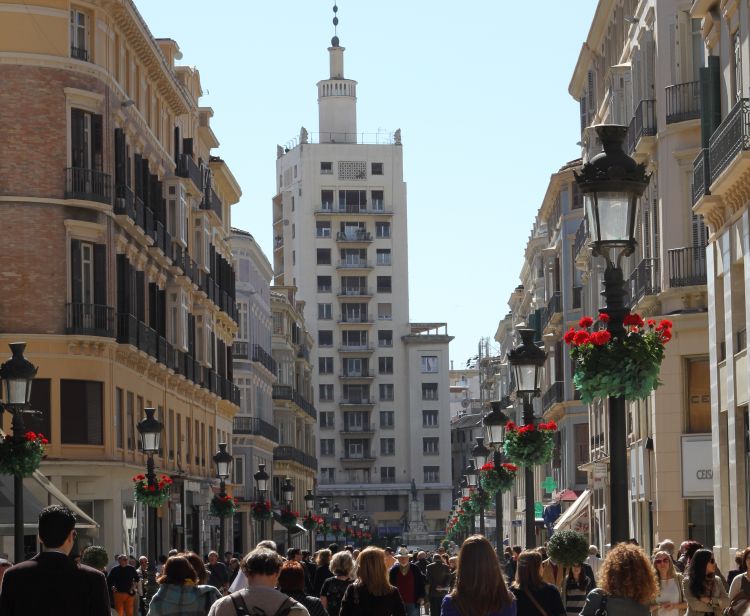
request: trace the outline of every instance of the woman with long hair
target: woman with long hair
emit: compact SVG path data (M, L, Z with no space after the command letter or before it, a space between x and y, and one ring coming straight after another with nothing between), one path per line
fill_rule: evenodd
M198 575L187 557L183 555L169 557L163 569L163 574L158 578L159 588L150 602L148 616L206 616L214 602L221 598L219 591L213 586L199 585Z
M278 590L302 604L309 612L310 616L329 616L320 599L306 595L304 591L305 577L304 566L299 562L293 560L289 560L282 565L279 575L278 582Z
M656 601L651 607L651 614L658 616L678 616L683 613L687 606L682 589L683 578L682 574L676 571L671 556L667 551L659 550L653 555L652 562L657 575L659 591Z
M580 562L570 567L563 581L564 603L567 614L574 614L578 615L585 604L586 597L591 590L596 586L593 578Z
M197 584L207 584L209 574L202 559L197 553L190 551L180 554L186 557L194 569L197 575Z
M739 567L740 573L735 575L730 586L728 597L731 602L742 591L746 596L750 597L750 572L749 568L750 562L750 546L741 552Z
M483 535L473 535L464 541L459 551L455 585L451 592L443 598L440 616L513 616L517 615L515 598L508 590L500 566L498 558L490 542Z
M730 603L722 581L716 576L717 568L715 558L710 549L699 549L692 555L683 584L683 592L688 605L686 616L695 616L699 614L721 614L722 610Z
M588 595L581 616L594 616L598 610L603 608L609 616L649 616L651 605L659 593L659 588L656 576L651 563L641 548L633 544L622 543L615 546L607 556L600 570L598 582L600 586L592 590Z
M385 561L385 554L382 549L371 546L364 549L360 554L357 560L356 575L357 579L347 587L343 597L339 616L353 616L361 614L365 611L368 616L407 616L404 604L398 589L390 583Z
M516 597L519 616L561 616L565 614L565 610L560 593L555 585L545 582L542 578L542 555L536 550L528 550L520 553L516 563L515 579L511 587L511 591Z

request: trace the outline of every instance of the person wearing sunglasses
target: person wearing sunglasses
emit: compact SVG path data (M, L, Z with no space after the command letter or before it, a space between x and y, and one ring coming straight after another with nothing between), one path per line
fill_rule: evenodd
M724 608L729 605L729 600L723 584L716 574L717 568L713 553L707 549L698 549L691 558L683 584L683 592L688 605L686 616L696 616L707 614L721 615Z
M687 606L682 589L683 575L675 570L669 551L661 550L654 553L653 562L659 585L659 594L650 612L656 616L678 616L683 613Z

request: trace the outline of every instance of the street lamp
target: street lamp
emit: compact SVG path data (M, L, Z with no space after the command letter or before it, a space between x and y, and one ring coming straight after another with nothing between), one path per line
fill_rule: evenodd
M636 245L635 228L639 200L648 185L650 178L642 164L637 164L622 148L628 127L616 125L599 125L595 128L604 150L582 166L580 174L576 173L575 178L584 198L588 228L591 235L592 256L604 256L606 263L603 284L603 294L606 306L599 312L606 312L610 317L607 328L613 338L624 336L623 318L630 312L625 300L627 295L621 261L633 253ZM609 398L608 432L610 459L610 513L611 545L628 540L629 532L627 458L625 400L620 396Z
M290 477L286 477L283 485L282 486L282 497L286 504L288 510L291 510L292 505L294 497L294 488L292 481ZM287 548L291 547L291 541L292 535L290 526L287 526Z
M351 519L351 527L353 531L352 536L352 542L355 547L356 547L356 532L358 528L359 523L356 514L352 514Z
M486 437L493 450L493 465L497 472L502 464L504 434L505 426L509 419L508 416L503 413L502 409L507 408L510 404L510 398L506 397L501 400L491 402L491 411L483 419L483 423ZM503 510L502 493L498 490L495 496L495 511L497 535L496 540L497 553L501 555L503 548L503 536L504 532L503 519Z
M146 477L148 486L156 486L156 477L154 467L154 455L160 450L160 442L163 424L154 417L155 408L145 408L144 412L146 416L136 425L141 438L141 451L147 455L147 467ZM158 531L158 516L156 507L150 507L150 515L149 526L150 530L147 543L151 554L159 554L157 533Z
M521 345L510 350L508 354L508 361L512 368L515 378L517 395L523 400L523 420L525 425L534 425L533 398L540 394L540 384L543 367L548 354L534 343L535 330L528 328L517 328L522 341ZM533 469L529 465L524 469L525 477L525 519L526 549L534 549L535 543L534 489Z
M463 498L467 498L470 496L471 492L469 485L465 476L464 476L461 481L460 485L461 489L461 495Z
M219 497L226 497L226 480L230 475L230 470L233 459L231 455L226 451L227 443L218 443L219 450L213 457L216 466L217 476L220 480L220 488ZM220 537L219 541L220 547L219 553L223 556L226 547L225 526L225 521L223 517L219 517L220 529Z
M484 501L485 495L485 491L479 480L481 470L485 463L490 453L489 449L485 446L483 437L476 437L476 445L472 448L473 462L475 466L475 473L476 473L480 507L480 533L485 536L485 505Z
M0 412L7 411L11 413L14 445L20 446L26 432L23 415L29 405L32 383L38 369L22 355L27 345L23 342L9 343L12 356L0 366L0 379L2 383L0 394L4 394L5 402L0 404ZM16 564L25 560L24 539L23 496L23 475L17 473L14 477L14 558Z
M265 470L266 464L258 464L258 471L253 476L256 484L257 496L259 502L263 502L265 504L268 487L268 482L270 478L268 474ZM260 528L260 539L265 539L265 521L261 519Z
M315 497L312 490L308 488L306 495L304 496L304 500L307 511L310 517L312 517L314 512L315 501ZM312 527L309 529L309 533L310 553L312 554L314 551L314 531Z
M332 517L335 524L334 529L335 529L334 534L336 543L338 543L338 539L340 528L340 524L341 514L338 503L335 503L332 512Z

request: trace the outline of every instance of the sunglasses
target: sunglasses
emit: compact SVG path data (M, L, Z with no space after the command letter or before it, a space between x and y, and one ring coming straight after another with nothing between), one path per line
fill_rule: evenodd
M655 559L654 562L655 564L668 563L669 561L668 559L664 558L660 559Z

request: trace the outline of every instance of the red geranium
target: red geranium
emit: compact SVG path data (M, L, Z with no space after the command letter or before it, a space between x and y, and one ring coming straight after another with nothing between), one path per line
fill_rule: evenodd
M576 346L580 346L586 344L590 341L590 334L584 330L578 330L575 334L573 338L573 344Z
M579 327L584 328L590 327L593 323L594 322L592 317L588 316L583 316L579 321Z
M603 323L607 323L610 321L610 317L607 313L601 312L600 311L599 317L599 321Z
M572 344L575 334L575 329L572 327L564 334L563 339L566 344Z
M665 320L661 320L659 324L656 328L657 331L661 331L666 329L670 329L673 327L673 323L671 321L664 319Z
M599 331L592 333L590 337L590 342L597 346L602 346L608 343L611 339L611 335L609 331L605 330L599 330Z
M515 465L510 463L502 463L501 466L512 472L516 472L519 468Z

